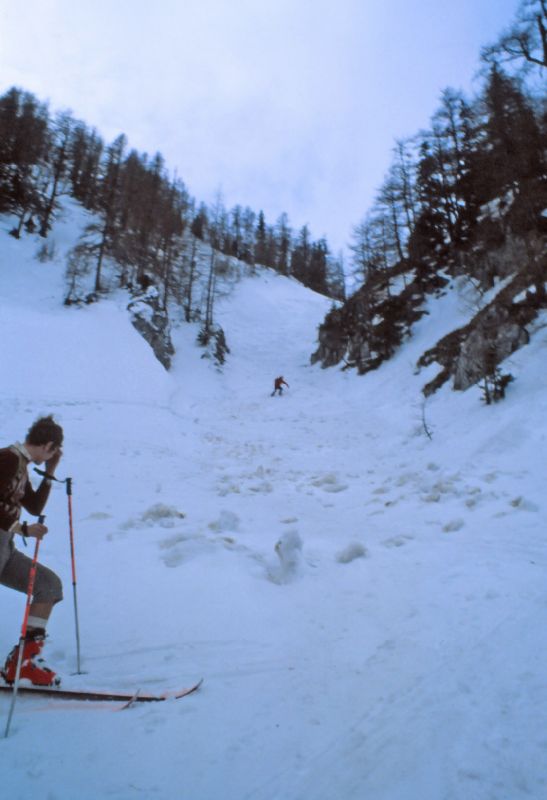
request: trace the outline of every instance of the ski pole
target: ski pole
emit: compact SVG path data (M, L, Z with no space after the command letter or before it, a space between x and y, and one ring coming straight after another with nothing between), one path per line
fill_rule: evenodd
M33 595L39 549L41 539L37 537L36 540L35 549L29 573L29 578L25 611L22 625L18 651L18 658L15 677L12 697L4 738L8 738L11 722L13 715L18 692L22 662L23 651L26 638L29 613ZM40 515L38 519L39 523L43 524L46 516Z
M68 477L64 479L60 479L34 467L36 473L49 479L66 485L66 489L68 504L69 531L72 577L73 597L73 601L75 621L77 668L76 674L83 674L81 670L80 643L79 621L77 597L76 563L73 527L72 508L72 478Z
M72 509L72 478L65 478L68 506L69 529L72 575L73 597L75 620L76 646L77 652L77 674L81 674L80 657L80 642L79 623L77 597L77 590L76 567L74 539Z

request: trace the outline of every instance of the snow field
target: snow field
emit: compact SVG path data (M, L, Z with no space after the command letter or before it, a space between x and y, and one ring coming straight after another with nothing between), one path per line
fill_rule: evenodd
M94 799L275 800L471 800L542 799L547 794L547 688L544 677L546 587L544 471L546 390L543 366L547 334L540 326L530 346L512 356L510 368L516 378L504 403L486 410L476 389L457 395L444 388L425 405L433 441L422 430L420 389L430 375L415 375L416 357L462 318L462 306L453 292L440 299L391 363L366 376L308 366L316 331L330 303L288 279L265 272L238 284L216 309L231 351L222 374L200 356L193 325L176 330L177 359L167 375L126 319L123 296L81 309L62 308L61 257L79 217L74 208L58 231L58 262L44 265L33 260L37 242L0 239L0 332L9 380L0 387L0 433L5 444L22 435L37 415L53 412L65 428L66 448L58 473L72 475L84 676L73 676L75 655L65 489L55 486L46 511L51 532L43 542L43 560L62 574L67 598L52 617L46 655L68 685L150 690L172 690L204 676L204 685L194 697L123 711L19 698L11 736L0 748L0 767L10 798ZM0 588L3 612L0 647L6 653L17 638L23 606L22 597ZM278 373L291 384L282 398L269 396Z

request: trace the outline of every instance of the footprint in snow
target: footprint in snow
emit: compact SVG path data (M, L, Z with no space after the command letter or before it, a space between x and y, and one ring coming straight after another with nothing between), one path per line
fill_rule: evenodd
M153 527L157 525L161 527L168 528L174 527L181 519L185 518L185 514L175 507L161 503L157 503L143 512L136 518L131 518L119 526L121 530L128 530L133 528L140 529L147 527Z
M240 519L237 514L229 510L221 510L218 519L208 524L209 529L216 532L225 531L235 532L239 530Z
M447 523L443 526L442 530L447 533L451 532L455 532L459 530L464 527L465 523L463 519L456 519Z
M401 547L407 544L408 542L413 540L415 538L412 536L403 534L386 539L382 543L385 547L390 548L396 548Z
M332 473L326 474L316 478L311 481L312 485L323 490L324 492L336 493L344 491L348 489L348 485L346 484L339 483L337 474Z
M521 496L519 496L510 501L510 505L514 508L520 510L532 512L538 512L539 508L536 504L531 501L527 500Z
M336 554L335 559L338 563L345 564L350 563L356 559L365 558L369 556L367 549L360 543L356 542L352 542Z

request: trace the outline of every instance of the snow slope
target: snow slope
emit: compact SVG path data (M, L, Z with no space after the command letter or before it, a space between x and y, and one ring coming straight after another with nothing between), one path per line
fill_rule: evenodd
M64 676L64 685L151 690L174 689L204 676L200 692L186 699L115 712L108 708L20 697L10 737L0 744L2 787L11 800L181 799L202 800L512 800L547 797L547 685L544 663L547 641L545 452L547 319L540 320L530 345L514 355L509 366L516 379L503 403L486 409L476 388L459 395L446 388L429 400L424 412L434 439L424 435L420 389L429 376L415 374L416 357L466 314L455 290L436 302L393 362L366 376L309 366L316 333L330 302L289 279L265 271L238 284L216 309L232 352L222 373L200 357L194 325L176 330L177 358L167 375L128 320L123 294L82 309L62 307L62 259L80 221L74 207L55 231L57 261L42 264L34 260L38 239L12 240L6 218L0 230L0 442L21 438L36 415L53 412L64 427L67 446L58 474L72 476L83 666L88 674L76 676L66 497L59 485L46 508L50 532L42 546L42 559L62 575L67 599L52 615L46 657ZM1 587L0 652L7 652L18 637L25 599ZM282 373L291 386L282 397L270 397L273 378ZM8 715L9 697L1 696L0 714Z

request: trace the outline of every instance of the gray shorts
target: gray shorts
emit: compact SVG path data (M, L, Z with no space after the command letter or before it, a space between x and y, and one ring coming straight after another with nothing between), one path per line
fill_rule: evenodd
M0 530L0 584L27 594L28 588L29 576L32 559L15 548L12 534ZM34 586L33 601L38 602L57 603L63 599L62 583L58 576L50 569L38 563L36 573Z

